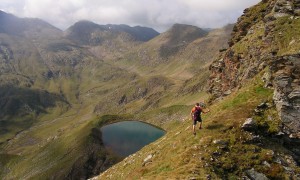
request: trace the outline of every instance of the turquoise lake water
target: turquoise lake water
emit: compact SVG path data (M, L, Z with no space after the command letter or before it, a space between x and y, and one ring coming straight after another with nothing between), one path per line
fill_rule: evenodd
M101 128L102 135L102 139L105 147L110 150L117 154L117 155L125 157L136 152L146 145L156 140L165 134L165 131L151 125L142 122L136 121L125 121L121 122L115 123L108 125Z

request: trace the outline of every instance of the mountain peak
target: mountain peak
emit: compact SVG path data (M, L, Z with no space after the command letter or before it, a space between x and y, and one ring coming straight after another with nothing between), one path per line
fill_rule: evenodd
M174 24L167 32L170 38L170 43L175 44L173 43L183 42L187 42L187 43L199 38L204 37L208 32L198 27L190 25L180 24Z
M160 56L166 58L175 54L190 43L194 41L207 35L209 31L206 31L198 27L190 25L180 24L174 24L168 31L162 34L161 38L165 39L163 40L164 44L160 47Z
M99 27L99 25L91 21L86 20L82 20L77 22L68 29L86 28L95 28Z
M0 18L2 18L2 16L14 16L14 15L7 13L4 11L0 10Z
M158 32L151 28L144 27L138 26L132 27L124 24L116 25L114 24L100 25L90 21L83 20L76 23L69 28L68 29L65 34L68 38L74 40L72 41L80 42L86 44L93 45L97 45L101 44L106 37L112 35L116 38L118 35L123 34L128 38L135 41L147 41L155 37L160 34Z
M52 25L40 19L36 18L20 18L11 14L5 12L0 10L0 24L1 24L0 28L0 32L5 33L10 35L27 36L35 36L41 33L44 33L44 35L50 36L53 34L59 35L57 34L62 32L60 30Z

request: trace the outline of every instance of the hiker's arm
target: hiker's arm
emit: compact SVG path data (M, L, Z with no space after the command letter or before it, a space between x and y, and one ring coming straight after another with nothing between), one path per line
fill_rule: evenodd
M203 111L204 115L205 114L211 111L207 108L204 110Z

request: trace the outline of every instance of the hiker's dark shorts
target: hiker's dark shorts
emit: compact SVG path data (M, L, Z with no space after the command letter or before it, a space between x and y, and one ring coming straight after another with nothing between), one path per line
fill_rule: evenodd
M203 122L202 121L201 117L198 118L193 120L193 125L196 125L198 121L199 122Z

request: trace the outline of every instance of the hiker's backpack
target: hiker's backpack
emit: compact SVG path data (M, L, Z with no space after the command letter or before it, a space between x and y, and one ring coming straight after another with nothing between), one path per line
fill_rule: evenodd
M206 108L206 104L204 102L200 102L199 104L201 108Z
M201 115L202 109L199 107L195 107L194 114L193 113L194 120L196 120L200 118L200 113Z

